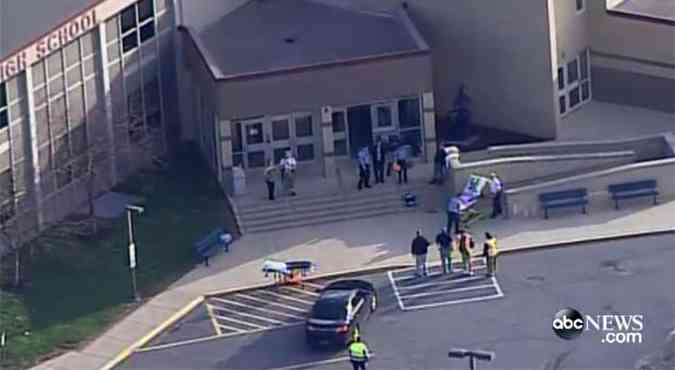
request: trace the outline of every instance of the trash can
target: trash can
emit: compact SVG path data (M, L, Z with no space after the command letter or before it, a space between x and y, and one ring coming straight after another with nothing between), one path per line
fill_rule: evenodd
M239 166L235 166L233 169L233 175L234 195L241 195L246 193L246 176L244 170Z

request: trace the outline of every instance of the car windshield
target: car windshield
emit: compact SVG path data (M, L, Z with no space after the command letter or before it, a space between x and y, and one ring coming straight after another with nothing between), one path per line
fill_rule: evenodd
M324 301L318 301L315 305L313 309L311 317L315 319L326 320L343 320L347 317L346 308L341 304L343 303L333 300L326 300Z

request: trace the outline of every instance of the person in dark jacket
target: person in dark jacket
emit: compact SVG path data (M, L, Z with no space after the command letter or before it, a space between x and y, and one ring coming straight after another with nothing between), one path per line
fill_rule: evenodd
M428 240L421 235L421 230L418 229L416 232L416 236L413 240L411 246L411 254L414 256L416 265L416 276L420 277L423 276L427 276L426 257L427 259L428 248L430 244Z
M375 178L375 183L384 183L384 169L386 158L386 149L385 144L379 136L378 136L375 143L371 149L372 153L371 153L374 170Z
M441 185L444 183L446 171L446 153L443 145L439 145L439 146L434 157L434 171L432 181L431 179L430 184L436 184Z
M436 237L435 241L439 249L441 263L443 274L452 273L452 239L448 233L447 228L444 227L441 231Z

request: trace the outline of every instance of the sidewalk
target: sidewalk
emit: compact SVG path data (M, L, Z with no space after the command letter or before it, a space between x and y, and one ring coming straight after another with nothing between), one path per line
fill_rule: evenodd
M420 208L420 212L331 224L285 231L247 235L233 244L231 252L212 259L210 268L198 266L169 289L152 299L81 350L68 353L37 366L33 370L88 370L101 368L131 346L136 345L156 327L169 319L191 302L205 293L269 282L260 271L264 258L289 259L309 259L318 264L318 274L398 263L411 263L409 245L416 229L420 227L427 238L432 239L446 221L443 213L430 213ZM472 225L471 230L480 242L484 231L489 231L498 237L502 251L576 242L601 238L611 238L670 230L675 230L675 200L654 206L640 204L617 211L610 209L595 212L589 215L565 214L548 219L509 219L485 220ZM435 261L438 255L432 250L430 255Z

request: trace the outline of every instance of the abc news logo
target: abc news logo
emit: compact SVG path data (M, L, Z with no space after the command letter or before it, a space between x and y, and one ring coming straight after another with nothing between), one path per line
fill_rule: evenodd
M604 333L601 343L642 343L642 332L644 325L644 319L643 315L614 315L604 314L592 316L588 315L583 315L578 311L572 308L566 308L559 311L555 316L552 324L553 330L557 336L563 339L568 340L574 339L578 337L585 331L593 330Z

